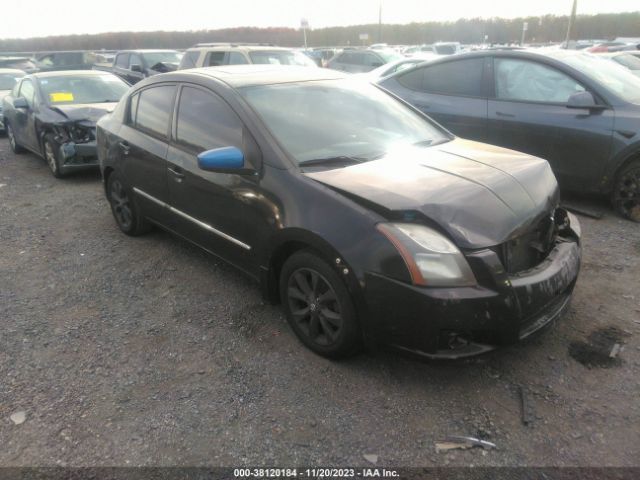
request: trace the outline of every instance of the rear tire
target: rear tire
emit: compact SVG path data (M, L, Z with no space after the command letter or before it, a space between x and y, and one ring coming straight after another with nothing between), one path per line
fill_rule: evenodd
M616 211L625 218L636 222L640 222L640 160L634 160L624 167L617 176L612 196L613 205Z
M5 123L6 134L9 140L10 145L12 152L16 154L20 154L25 153L26 150L20 145L17 143L13 129L9 123Z
M48 134L44 137L43 146L43 155L51 172L53 176L57 178L61 178L65 176L61 169L61 165L59 149L54 139L52 134Z
M309 349L322 356L334 359L345 358L358 352L362 343L362 336L358 321L355 307L345 283L336 271L325 261L310 250L304 250L295 253L287 259L282 268L280 276L280 294L287 320L298 337Z
M115 221L122 232L131 236L138 236L147 232L151 229L151 225L141 214L138 205L136 204L133 192L124 181L117 173L114 172L109 175L107 182L107 196Z

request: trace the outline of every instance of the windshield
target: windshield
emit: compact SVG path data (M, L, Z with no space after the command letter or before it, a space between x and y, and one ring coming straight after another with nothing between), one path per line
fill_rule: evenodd
M635 76L627 69L611 61L610 59L588 54L576 54L563 57L562 61L594 80L607 89L627 102L640 104L640 78Z
M22 78L23 74L15 73L8 74L0 74L0 90L12 90L15 85L20 78Z
M333 80L246 87L241 90L242 95L261 117L274 136L299 164L319 159L346 158L359 161L375 159L394 149L414 145L425 146L449 140L447 135L423 117L375 86L355 80Z
M144 58L149 68L152 68L159 63L175 64L179 64L181 60L181 55L177 52L168 51L166 52L160 52L144 53Z
M274 64L302 66L311 66L316 67L317 65L305 55L299 52L283 50L281 51L273 51L259 50L257 51L253 51L249 53L252 63L257 64Z
M640 70L640 58L630 54L625 54L623 55L618 55L614 57L613 56L613 60L631 70Z
M89 104L96 103L118 102L129 87L126 83L114 75L108 74L102 75L85 75L52 77L40 78L39 83L46 102L51 105Z

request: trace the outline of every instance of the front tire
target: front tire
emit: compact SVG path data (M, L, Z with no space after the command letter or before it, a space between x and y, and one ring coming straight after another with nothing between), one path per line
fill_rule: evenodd
M7 136L9 140L10 145L12 152L16 154L20 154L25 153L26 150L20 145L16 142L15 133L12 127L9 123L6 123L5 126Z
M362 335L358 322L355 307L345 283L331 266L312 251L305 250L295 253L287 259L282 268L280 278L280 295L288 322L298 337L309 349L322 356L335 359L342 358L355 354L361 345Z
M57 178L62 178L64 174L61 169L61 163L60 159L59 148L54 140L53 135L47 134L44 138L43 147L43 151L45 160L53 176Z
M624 217L635 222L640 222L640 160L634 160L623 168L617 177L612 196L613 204L616 211Z
M149 231L151 227L149 223L141 214L133 196L133 192L119 175L114 172L109 175L107 182L107 196L115 221L122 232L131 236L139 236Z

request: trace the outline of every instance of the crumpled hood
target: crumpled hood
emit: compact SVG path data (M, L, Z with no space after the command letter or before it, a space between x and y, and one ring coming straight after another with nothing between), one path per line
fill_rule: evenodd
M559 192L557 182L547 161L507 149L460 139L441 145L425 148L412 148L400 153L392 153L381 159L347 167L317 172L306 172L306 176L333 188L361 198L392 211L412 210L420 212L446 230L461 248L482 248L499 244L521 233L556 207L559 201Z
M112 112L117 104L117 102L111 103L84 104L62 105L57 105L49 107L54 111L72 121L88 121L94 124L104 115Z

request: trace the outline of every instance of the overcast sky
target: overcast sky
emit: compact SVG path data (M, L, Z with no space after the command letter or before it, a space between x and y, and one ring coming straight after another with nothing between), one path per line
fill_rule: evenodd
M377 23L379 0L129 0L67 0L60 2L49 0L31 0L21 1L7 0L2 8L3 18L0 27L0 38L23 38L41 36L119 31L193 30L246 26L275 26L298 27L302 17L308 18L311 28L371 23ZM383 23L406 23L433 20L437 21L473 17L508 17L569 14L573 0L382 0ZM578 0L578 13L588 14L633 11L640 10L640 0Z

